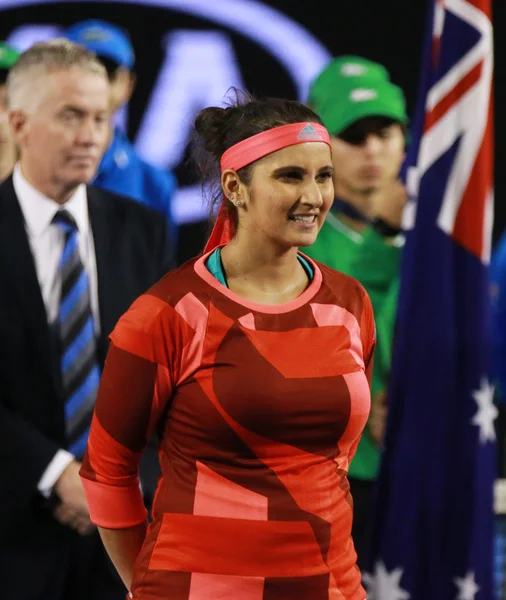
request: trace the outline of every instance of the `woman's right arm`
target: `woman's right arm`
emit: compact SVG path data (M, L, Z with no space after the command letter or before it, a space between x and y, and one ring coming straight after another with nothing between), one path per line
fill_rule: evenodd
M171 307L152 296L142 296L121 319L111 337L111 343L101 380L86 452L80 472L89 507L91 521L98 526L105 548L126 586L130 587L134 564L145 538L147 514L138 479L139 465L143 451L165 409L172 394L173 374L171 370L173 355L166 333L171 327L170 319L175 314Z
M100 527L98 529L104 546L120 577L128 590L130 590L133 574L133 568L136 560L139 554L145 539L147 526L145 521L144 523L123 529L107 529Z

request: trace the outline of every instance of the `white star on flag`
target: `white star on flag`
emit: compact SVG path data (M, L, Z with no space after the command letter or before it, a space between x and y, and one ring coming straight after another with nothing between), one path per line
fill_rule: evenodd
M475 578L475 572L469 571L464 578L455 577L454 582L459 589L458 595L456 600L475 600L475 597L480 588L476 583Z
M386 569L383 561L378 561L375 566L375 571L374 575L364 573L363 578L368 590L367 600L410 600L410 594L405 590L400 587L400 583L403 573L403 569L399 567L396 568L389 573Z
M486 379L482 377L480 389L472 392L472 395L478 406L478 410L471 422L473 425L477 425L480 429L479 437L481 445L489 441L494 441L496 437L494 425L494 421L498 415L498 408L493 404L494 387L490 385Z

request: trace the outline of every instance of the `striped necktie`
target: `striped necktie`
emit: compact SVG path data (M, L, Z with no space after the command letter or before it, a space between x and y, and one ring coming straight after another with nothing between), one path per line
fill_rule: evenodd
M52 221L63 230L65 238L64 246L59 265L59 273L61 280L61 295L59 307L60 359L62 381L65 400L65 419L68 450L78 458L82 458L85 452L91 420L100 378L100 371L97 360L97 348L90 299L90 294L88 278L80 257L77 238L78 232L77 226L71 215L66 210L59 210Z

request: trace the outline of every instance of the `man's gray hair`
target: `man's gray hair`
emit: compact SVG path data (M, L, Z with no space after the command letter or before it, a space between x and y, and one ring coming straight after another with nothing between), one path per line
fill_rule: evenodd
M36 43L21 54L14 66L10 69L7 79L7 89L8 105L10 109L27 109L39 95L36 88L30 90L31 86L37 85L38 75L55 72L76 69L108 77L104 66L93 52L80 45L60 37L46 42Z

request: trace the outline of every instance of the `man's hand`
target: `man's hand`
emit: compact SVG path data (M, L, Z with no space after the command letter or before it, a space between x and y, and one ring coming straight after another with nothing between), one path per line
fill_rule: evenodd
M81 463L77 461L72 461L65 469L55 484L55 491L60 499L61 503L54 511L54 516L59 522L72 528L82 535L86 535L92 531L94 527L89 518L89 512L84 490L79 474Z
M95 530L95 525L88 519L90 518L76 512L61 502L56 508L53 514L56 519L63 525L69 526L83 536L87 535Z

